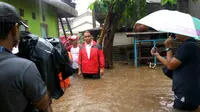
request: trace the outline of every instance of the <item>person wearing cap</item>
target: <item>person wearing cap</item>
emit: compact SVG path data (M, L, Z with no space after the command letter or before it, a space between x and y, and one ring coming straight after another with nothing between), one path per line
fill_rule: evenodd
M0 2L0 72L0 112L28 112L32 111L32 106L37 109L37 110L42 111L52 112L51 103L51 101L47 91L47 89L41 77L39 72L36 67L34 63L30 61L16 56L11 52L13 47L17 46L19 38L20 26L20 25L24 25L25 27L29 27L22 22L18 13L14 6L11 5L3 2Z
M78 60L79 67L78 74L78 75L82 76L81 75L85 78L89 78L98 79L100 78L100 76L104 75L104 62L105 64L104 59L104 55L101 46L96 43L92 38L92 36L90 32L89 31L85 31L84 34L84 39L85 41L81 47L80 45L80 50Z
M72 45L71 49L70 47L70 52L72 56L72 68L74 73L78 73L78 60L79 50L80 48L78 44L78 36L74 35L69 38Z

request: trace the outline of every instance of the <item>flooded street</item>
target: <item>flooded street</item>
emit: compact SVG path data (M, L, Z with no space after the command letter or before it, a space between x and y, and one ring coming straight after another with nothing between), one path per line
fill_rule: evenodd
M98 80L87 79L83 79L77 76L71 79L71 87L66 90L64 96L58 100L53 100L53 107L55 112L168 112L170 106L172 102L173 96L171 89L171 80L164 76L162 72L160 67L153 69L148 68L148 66L138 68L137 70L133 65L116 64L114 69L106 70L105 75L102 79Z

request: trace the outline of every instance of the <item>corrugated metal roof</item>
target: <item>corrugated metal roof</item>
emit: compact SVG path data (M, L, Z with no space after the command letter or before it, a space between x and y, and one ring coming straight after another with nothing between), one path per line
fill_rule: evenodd
M57 10L58 16L63 18L66 17L74 17L78 16L78 12L73 8L67 4L59 0L43 0L44 2L56 8Z

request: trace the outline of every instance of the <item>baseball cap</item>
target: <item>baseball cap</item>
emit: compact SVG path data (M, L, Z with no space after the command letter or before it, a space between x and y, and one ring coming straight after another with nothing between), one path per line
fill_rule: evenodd
M69 39L72 40L78 40L78 36L74 35L72 35L72 37L71 35Z
M4 2L0 2L0 23L4 23L2 24L7 23L19 23L19 24L24 26L28 28L28 24L27 26L23 21L22 23L20 16L17 11L15 7L11 5Z

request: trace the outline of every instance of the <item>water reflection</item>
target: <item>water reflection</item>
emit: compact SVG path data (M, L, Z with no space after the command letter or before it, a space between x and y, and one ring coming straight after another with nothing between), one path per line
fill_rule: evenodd
M106 74L103 78L99 80L95 80L83 79L77 76L71 79L71 83L72 83L71 87L66 90L64 96L58 100L53 100L53 107L55 112L167 112L172 105L173 95L171 89L171 81L166 77L162 73L161 68L151 69L147 67L143 67L136 69L132 66L125 65L119 64L114 65L117 68L110 70L106 70Z

